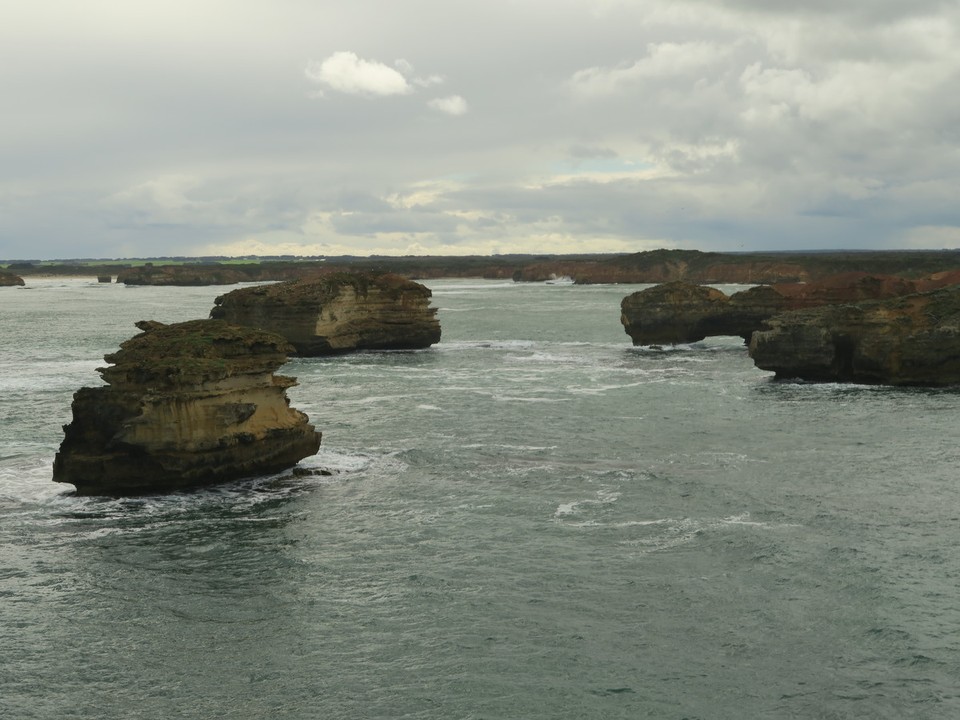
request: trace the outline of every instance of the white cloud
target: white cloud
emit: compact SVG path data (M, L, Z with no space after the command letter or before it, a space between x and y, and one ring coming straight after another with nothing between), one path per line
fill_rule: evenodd
M612 67L596 66L576 71L570 79L570 86L577 95L590 97L616 94L645 80L687 76L700 77L712 68L727 53L727 49L715 43L697 41L681 43L652 43L647 46L647 56L631 64Z
M401 58L394 62L394 66L405 76L409 78L411 83L420 87L430 87L445 83L445 79L442 75L435 74L424 77L417 76L413 65L406 60Z
M401 95L412 92L411 86L401 72L377 61L364 60L353 52L342 51L334 53L322 62L312 61L306 66L305 73L306 77L324 88L348 94L380 96Z
M466 101L459 94L446 97L433 99L428 102L428 106L440 112L455 116L467 114L468 108Z

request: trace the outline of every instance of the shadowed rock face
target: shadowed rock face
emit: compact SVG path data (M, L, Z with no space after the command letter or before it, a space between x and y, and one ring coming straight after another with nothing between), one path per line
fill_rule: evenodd
M799 309L904 296L917 292L920 287L931 289L950 285L958 279L957 273L942 273L915 281L889 276L874 276L860 271L839 275L814 283L795 283L759 286L728 296L717 290L682 282L667 283L635 293L623 299L621 320L634 345L696 342L708 336L740 336L748 342L752 334L763 327L764 321L779 313Z
M768 329L753 333L749 352L758 368L774 371L777 378L797 378L815 381L831 381L879 384L940 386L960 383L960 286L955 285L940 290L882 301L827 306L782 314L768 320Z
M112 366L99 370L107 386L80 389L73 398L73 421L64 428L66 434L53 464L54 481L75 484L78 494L114 496L161 492L283 470L319 450L320 437L303 413L289 407L286 389L296 384L295 379L272 374L286 361L291 347L278 335L213 320L200 320L168 325L151 322L137 323L144 332L121 344L120 350L104 357Z
M425 348L439 341L441 332L435 309L428 307L432 291L420 284L393 274L347 273L332 273L321 277L237 290L216 298L211 317L223 319L231 323L269 329L282 335L304 356L328 355L356 350L410 349Z
M5 271L0 271L0 287L7 286L22 286L26 284L23 279L17 275L13 273Z

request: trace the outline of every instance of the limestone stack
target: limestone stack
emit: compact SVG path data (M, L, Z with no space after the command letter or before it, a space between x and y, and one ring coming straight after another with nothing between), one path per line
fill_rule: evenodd
M74 395L71 424L64 426L65 436L53 465L53 480L75 485L79 494L113 496L160 492L279 471L318 451L321 439L304 414L290 407L286 389L297 384L295 379L274 374L292 349L281 336L251 328L233 326L219 320L197 320L169 325L148 321L136 324L144 332L122 343L118 351L104 357L112 366L98 369L107 385L81 389Z
M440 340L441 331L435 308L429 307L431 291L423 285L394 274L351 272L335 272L313 278L239 289L216 298L211 316L231 323L267 329L281 334L304 356L326 355L358 350L415 349L428 347Z
M749 351L757 367L774 371L777 378L797 378L814 381L854 382L876 384L941 386L960 383L960 286L954 285L934 292L909 295L893 299L852 304L832 305L780 314L767 321L768 329L753 333Z
M621 304L621 321L635 345L696 342L708 336L741 336L748 344L753 333L763 327L766 320L781 312L823 306L892 298L948 286L959 281L960 273L941 273L914 281L892 276L871 275L863 272L851 272L808 283L785 283L757 286L727 296L719 290L682 281L671 282L642 290L625 297Z

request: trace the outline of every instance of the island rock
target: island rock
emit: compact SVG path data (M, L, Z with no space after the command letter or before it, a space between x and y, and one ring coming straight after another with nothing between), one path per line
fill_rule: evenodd
M218 320L198 320L168 325L149 321L136 324L144 332L122 343L118 351L104 357L112 366L98 369L107 385L80 389L73 398L71 424L64 426L65 436L53 464L53 480L75 485L79 494L116 496L160 492L279 471L318 451L321 437L304 414L290 407L286 389L297 384L293 378L274 375L292 349L279 335L251 328L233 326Z
M10 272L0 270L0 287L20 286L24 286L25 284L24 280L19 276Z
M124 269L117 276L116 282L131 285L190 286L225 285L249 281L249 275L240 269L227 266L212 264L162 265L146 264L142 266Z
M269 329L282 335L304 356L328 355L356 350L415 349L428 347L440 340L441 331L435 308L428 307L432 292L423 285L394 274L334 272L314 278L239 289L216 298L211 316L231 323Z
M717 323L724 317L729 299L723 292L710 287L677 281L666 283L640 291L624 298L621 304L621 321L635 344L650 344L695 342L718 333Z
M888 300L832 305L780 314L767 321L768 329L753 333L748 352L758 368L774 371L777 378L796 378L813 381L853 382L871 384L940 386L960 383L960 286L954 285L930 293L914 294Z
M718 290L694 284L677 281L639 291L623 299L621 320L634 345L696 342L708 336L739 336L749 343L752 333L762 328L765 321L778 313L799 309L899 297L917 292L920 286L930 289L947 286L958 279L958 273L943 273L916 281L890 276L871 275L863 272L850 272L808 283L785 283L758 286L727 296Z

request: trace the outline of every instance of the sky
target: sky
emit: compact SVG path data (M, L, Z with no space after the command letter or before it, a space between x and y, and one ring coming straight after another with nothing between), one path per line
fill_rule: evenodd
M348 0L38 0L7 4L0 17L0 259L110 258L189 255L386 255L637 252L661 247L720 251L960 248L960 0Z

